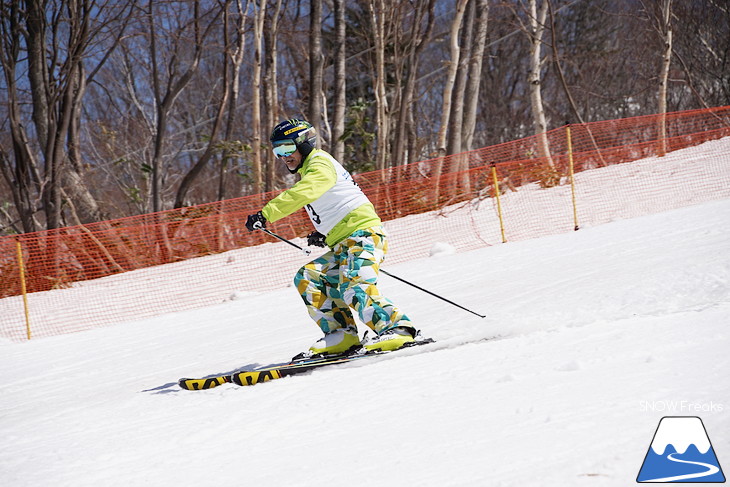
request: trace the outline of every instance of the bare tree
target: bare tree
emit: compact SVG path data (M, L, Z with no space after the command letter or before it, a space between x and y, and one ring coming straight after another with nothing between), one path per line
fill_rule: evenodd
M552 4L552 0L547 0L550 17L551 43L553 61L562 87L570 107L570 111L578 122L584 126L591 140L592 144L596 151L597 156L601 162L601 165L605 165L605 162L590 127L585 125L585 121L576 104L571 91L568 85L562 66L561 57L558 49L557 30L555 20L555 13Z
M231 80L230 57L228 51L228 44L224 41L224 49L222 53L221 76L222 80L221 93L213 123L206 147L203 153L181 180L175 198L174 207L179 208L185 206L185 198L191 186L204 168L210 161L217 149L218 145L218 133L224 120L229 97L231 93ZM231 0L227 0L223 10L223 16L224 20L223 25L225 34L223 38L227 38L229 20L228 9L228 2Z
M469 193L471 184L468 172L469 166L469 155L462 153L470 148L476 121L477 97L482 76L481 69L487 29L488 17L488 5L486 0L470 0L468 4L461 33L461 52L458 72L452 96L451 111L449 122L446 153L450 155L461 154L453 157L449 170L460 174L450 189L455 192L460 188L462 192Z
M669 78L669 72L671 64L673 44L672 41L673 32L672 27L672 0L661 0L660 7L660 15L658 19L658 29L663 42L663 46L662 59L659 80L658 101L658 113L661 114L659 130L660 150L660 156L665 155L667 149L666 140L667 135L666 130L667 97Z
M460 57L459 34L462 24L468 0L458 0L455 13L451 23L449 38L450 38L450 57L447 78L444 84L442 99L442 106L441 121L438 134L437 144L439 159L435 164L432 176L435 185L432 200L433 206L438 205L441 195L441 177L443 173L444 158L447 153L447 137L452 111L453 94L460 62Z
M74 223L101 219L101 211L84 178L80 150L80 132L81 104L86 88L119 42L134 1L119 3L100 3L89 0L66 0L51 4L38 0L11 2L2 7L2 53L0 57L8 91L9 121L12 136L14 171L6 151L2 149L2 173L8 181L15 181L13 194L24 231L38 230L34 215L39 201L45 215L45 228L57 228L63 224L63 198L72 198L77 201L68 203ZM35 140L29 137L21 105L29 102L32 107L31 118ZM22 61L26 75L19 79L17 68ZM92 49L98 49L104 54L91 56ZM27 100L20 94L28 91L31 99ZM27 57L27 64L20 59L24 52ZM22 79L23 87L17 84Z
M694 102L705 108L730 104L730 78L727 74L730 63L728 32L730 28L730 4L721 0L709 0L704 2L677 2L672 5L673 18L683 20L673 25L673 57L680 66L683 74L683 79L672 78L672 87L668 87L668 96L677 101L668 106L669 110ZM681 96L682 92L691 95L691 101ZM683 84L687 89L681 89Z
M156 111L156 123L154 141L154 148L151 164L152 202L153 213L162 210L161 183L161 170L165 140L167 136L169 119L176 100L198 70L206 39L212 27L217 21L217 17L210 18L205 26L200 11L200 1L194 0L193 5L192 18L188 21L175 19L175 13L171 11L164 21L157 17L161 12L155 10L156 2L150 1L148 5L147 17L152 76L152 82ZM173 43L165 47L165 53L161 53L158 44L160 40L160 30L164 30L164 26L170 25L171 30L164 40ZM185 53L186 35L192 29L192 57L186 62L184 58ZM165 67L165 72L161 72L161 67ZM177 70L183 70L179 75Z
M462 152L462 136L464 109L464 101L468 77L468 64L472 58L473 30L475 18L475 4L473 0L467 2L462 28L460 29L459 52L459 57L451 100L450 106L451 112L448 117L449 123L446 135L446 154L454 154Z
M465 151L469 151L473 149L473 142L476 125L479 91L482 78L482 69L488 28L489 8L488 0L472 0L475 4L476 12L476 16L473 35L473 40L472 55L469 61L468 74L469 81L466 90L464 105L465 105L465 111L463 125L461 149Z
M447 133L449 125L449 119L452 113L451 108L453 93L460 61L459 31L460 31L468 0L458 0L456 6L453 21L452 19L449 38L450 40L450 57L448 73L444 85L442 101L442 107L441 122L438 134L438 147L439 155L443 156L447 154Z
M330 144L333 156L339 161L342 161L345 154L343 137L345 129L345 119L347 106L346 93L346 59L347 45L345 11L345 0L333 0L335 19L335 46L334 69L334 105L332 127L332 135Z
M538 155L546 159L550 167L554 166L551 156L546 132L547 124L542 96L542 70L545 61L542 56L543 35L545 30L549 4L548 0L541 0L538 9L538 0L528 0L528 21L526 29L530 43L530 68L528 78L534 130L538 144Z
M39 205L38 196L41 186L41 176L37 159L31 148L27 132L24 126L21 110L22 101L18 84L18 72L21 55L24 49L21 34L26 31L26 14L22 11L18 2L13 2L2 8L2 49L0 53L7 92L8 119L10 130L12 149L12 157L3 146L0 152L0 168L11 189L16 210L18 212L23 230L27 232L38 230L40 225L35 216L36 209Z
M261 94L262 80L263 32L266 16L267 0L259 0L254 2L255 15L253 22L254 52L254 58L253 71L251 81L251 92L252 113L251 117L252 135L252 155L253 189L254 193L260 193L263 187L262 168L262 143L263 145L261 112L262 110L262 98Z
M377 141L376 168L383 169L387 166L387 162L390 131L388 115L389 109L386 87L385 58L385 47L388 42L386 30L386 16L389 10L384 0L370 0L368 4L372 26L373 40L375 55L374 86L374 93L376 109L376 124L378 137Z
M27 231L163 209L172 205L194 204L232 196L231 186L237 183L236 195L276 189L285 175L266 148L265 132L284 115L306 114L318 127L330 150L357 172L409 163L440 152L444 157L416 167L437 182L445 171L466 172L467 164L453 153L533 135L534 155L551 163L545 132L551 120L582 122L730 104L730 9L725 1L678 2L669 0L524 0L505 2L482 0L412 0L408 2L323 0L225 0L156 2L149 0L21 0L3 3L0 9L0 207L1 231ZM323 60L334 68L322 78L317 74ZM435 188L431 202L444 202L443 188ZM669 123L656 126L661 138L668 137Z
M228 86L229 94L228 100L226 129L224 139L231 142L236 120L236 110L239 101L241 68L245 52L245 29L248 9L251 0L246 0L245 7L242 0L236 0L235 41L235 48L231 49L229 45L228 28L224 32L224 42L227 56L230 56L232 73L231 80ZM229 160L234 156L236 151L229 146L225 146L222 151L219 175L219 186L217 200L225 199L225 177ZM226 22L228 19L228 0L226 6Z
M571 111L576 120L583 124L584 121L577 107L567 83L564 72L562 68L561 59L558 49L557 34L554 10L552 6L552 0L547 0L550 17L551 44L553 61L563 89L570 106Z
M417 155L415 149L416 130L413 123L414 103L417 77L418 73L419 60L431 37L435 21L435 0L423 0L415 2L410 29L404 34L406 49L401 58L395 60L394 64L403 70L404 79L400 100L393 139L392 160L394 166L412 162ZM400 74L400 69L395 71Z
M322 115L323 105L322 101L323 93L323 83L324 57L322 51L322 33L321 29L322 9L322 0L310 0L309 55L310 70L309 77L309 95L308 120L316 127L321 127L323 118Z
M264 84L265 88L265 100L267 109L264 117L267 129L274 127L279 122L280 114L279 92L277 84L278 82L278 58L279 52L278 45L279 23L281 14L282 0L277 0L273 7L270 16L267 16L267 24L265 38L266 43L265 74ZM271 191L275 189L276 185L277 166L270 150L266 154L266 190Z

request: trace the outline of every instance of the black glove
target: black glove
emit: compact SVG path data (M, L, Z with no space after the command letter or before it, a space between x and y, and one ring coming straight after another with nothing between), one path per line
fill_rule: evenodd
M316 231L311 233L307 236L307 244L310 246L322 247L322 248L326 246L325 240L326 236Z
M256 213L248 216L245 226L249 231L253 231L262 228L266 228L266 220L260 210Z

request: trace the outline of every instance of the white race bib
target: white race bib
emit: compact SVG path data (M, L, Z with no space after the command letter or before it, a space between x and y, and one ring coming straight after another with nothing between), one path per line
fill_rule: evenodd
M319 152L316 157L325 157L334 167L337 177L334 186L313 202L304 206L316 230L323 235L327 235L331 229L353 210L364 204L369 203L369 200L359 187L350 174L336 159L324 152Z

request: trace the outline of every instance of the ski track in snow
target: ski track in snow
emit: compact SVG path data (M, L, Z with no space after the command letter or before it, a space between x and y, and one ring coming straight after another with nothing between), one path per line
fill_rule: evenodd
M660 418L667 415L701 416L721 465L730 459L730 396L728 340L730 305L730 200L721 200L563 234L393 265L388 270L487 316L483 320L383 275L380 285L436 343L372 361L336 366L247 388L227 384L208 391L185 391L172 386L179 377L204 376L287 359L319 338L293 288L241 295L239 299L199 309L78 333L18 343L0 341L0 474L2 486L310 486L346 484L360 486L632 486ZM688 404L688 410L650 410L644 404Z

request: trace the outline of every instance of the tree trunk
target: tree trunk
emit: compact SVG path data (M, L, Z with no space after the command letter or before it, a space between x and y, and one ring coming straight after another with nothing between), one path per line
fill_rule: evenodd
M237 15L236 20L236 47L230 55L232 67L232 79L227 88L229 91L226 128L224 139L231 142L236 118L236 110L239 98L240 82L240 72L245 50L245 26L250 0L246 0L245 9L241 0L236 0ZM225 148L222 154L219 174L218 201L222 200L226 197L225 188L225 175L227 171L228 162L232 155L232 151L229 148ZM228 0L225 7L225 22L227 25L229 19L228 10ZM226 54L228 55L228 45L227 28L225 37L226 43Z
M179 208L186 206L185 199L190 188L203 169L208 163L213 156L217 140L218 132L223 121L228 100L229 92L229 65L227 53L224 50L223 57L222 75L223 83L221 90L221 97L206 148L204 152L182 179L177 191L174 204L174 208Z
M272 129L279 121L280 115L278 85L278 32L279 20L281 13L282 0L277 0L273 13L269 17L268 26L266 30L266 49L267 53L265 70L266 74L265 88L267 109L265 118L267 131ZM277 162L274 157L271 151L266 151L267 170L266 171L266 191L272 191L276 189Z
M660 114L659 125L659 132L658 137L660 141L659 155L664 156L667 151L666 114L667 110L667 92L672 53L672 26L671 22L672 0L662 0L661 4L660 33L662 37L664 49L662 57L661 69L659 79L658 102L658 113Z
M409 33L407 33L410 39L408 51L400 63L405 71L405 81L402 92L398 115L395 125L391 159L394 166L406 164L413 161L413 158L417 156L412 149L413 145L408 142L415 138L415 132L411 122L414 109L413 104L418 68L418 60L432 34L435 20L434 10L435 0L420 1L415 5L414 19ZM426 17L425 27L422 25Z
M38 164L31 148L22 118L20 94L17 85L17 68L22 48L21 39L16 33L25 29L22 23L25 19L17 2L10 2L7 9L2 12L2 50L0 54L7 91L7 113L14 160L14 168L10 160L10 155L0 144L0 168L5 179L12 192L13 200L24 232L34 232L40 229L40 224L36 221L35 214L37 204L35 196L40 189L40 177L38 171Z
M459 49L459 56L451 103L451 112L449 116L449 126L447 132L446 155L459 154L462 150L461 144L462 140L463 119L464 111L464 100L467 82L468 72L467 67L472 55L472 32L474 21L475 12L474 1L470 0L467 5L460 34ZM454 170L460 170L460 168L454 168Z
M324 58L322 52L322 34L321 29L322 7L322 0L310 0L311 7L310 12L309 47L309 58L310 64L308 120L317 130L322 131L322 119L323 73Z
M479 93L482 76L482 68L488 28L489 8L488 0L471 0L476 2L476 15L475 30L473 42L472 56L469 62L469 79L465 96L465 107L464 122L462 132L462 145L461 149L465 151L471 151L473 147L474 134L476 127L477 110L479 103Z
M346 97L346 43L345 0L334 0L335 28L335 39L334 76L335 80L334 91L334 109L332 127L332 139L330 142L332 153L336 160L342 162L344 158L345 146L344 141L341 140L345 130L345 121L347 104Z
M386 42L385 17L387 10L384 0L371 0L369 3L371 22L373 30L373 40L375 55L374 78L374 93L376 104L376 126L377 140L376 169L380 170L387 167L387 159L389 152L389 135L388 104L386 88L385 61L385 46Z
M87 223L99 221L103 219L100 207L96 199L91 192L83 177L83 169L81 151L81 136L80 132L82 101L86 88L86 83L83 65L79 60L74 71L72 103L69 130L67 138L67 144L69 164L64 172L63 185L66 189L66 194L76 202L68 207L76 213L75 219L82 223Z
M181 67L174 62L182 63L173 57L168 68L167 79L163 80L158 69L157 31L155 25L155 14L153 10L154 2L150 2L148 14L148 21L150 40L150 55L152 63L152 83L156 108L157 120L154 138L154 146L151 166L152 192L152 206L155 213L162 210L162 197L160 189L161 185L164 143L167 137L168 120L175 101L188 84L198 69L203 50L203 44L212 25L218 19L213 19L208 25L204 32L201 32L199 2L195 1L193 5L194 16L192 25L195 40L193 57L190 63L180 76L176 77L175 72ZM179 35L187 26L181 26Z
M51 107L58 106L60 93L57 86L51 81L46 62L46 34L47 24L43 2L32 0L27 3L26 34L26 42L28 49L28 76L30 84L33 107L32 116L41 151L45 168L41 185L43 207L46 217L46 228L51 229L58 228L60 220L60 201L58 160L54 159L56 138L59 121L56 113Z
M447 132L449 125L449 121L451 114L451 106L457 71L460 60L459 33L462 23L468 0L458 0L454 19L452 20L450 32L450 63L447 78L444 85L442 105L442 115L437 144L439 159L435 164L434 170L432 172L432 178L435 185L433 195L432 204L438 207L441 194L441 178L443 171L444 158L447 153L446 142L447 144Z
M451 24L450 35L450 58L448 74L444 84L442 103L442 117L437 140L439 155L443 156L447 154L447 134L451 112L451 107L453 92L460 60L459 32L461 27L468 0L458 0L454 17Z
M530 70L528 78L534 130L537 140L539 157L545 158L550 168L554 168L546 133L547 125L541 91L542 77L541 73L543 62L541 53L542 41L548 9L548 1L543 0L538 13L537 0L529 0L529 28L530 50Z
M558 45L554 12L552 6L552 0L547 0L550 17L550 23L553 63L556 69L560 82L569 104L571 112L575 118L586 130L602 166L606 165L600 150L590 127L585 122L575 102L565 77L558 49Z
M262 67L262 48L263 30L266 13L267 0L259 0L258 4L253 7L257 8L254 19L254 63L251 83L252 87L252 126L253 130L252 139L252 161L253 183L253 194L262 193L262 154L261 150L262 138L261 103Z

